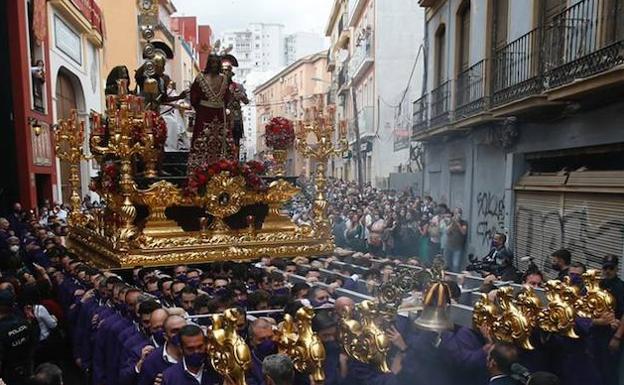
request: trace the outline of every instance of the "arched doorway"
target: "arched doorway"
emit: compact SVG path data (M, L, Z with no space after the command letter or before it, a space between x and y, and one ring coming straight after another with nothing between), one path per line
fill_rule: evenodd
M69 118L72 110L82 110L84 102L81 86L79 81L75 76L62 67L58 72L56 84L56 106L57 120ZM61 202L68 204L71 195L70 176L70 165L65 162L60 162L60 173L61 195ZM78 189L80 194L81 188Z

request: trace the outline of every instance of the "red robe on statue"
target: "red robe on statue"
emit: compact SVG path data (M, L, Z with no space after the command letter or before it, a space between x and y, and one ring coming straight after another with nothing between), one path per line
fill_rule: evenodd
M191 104L194 108L196 113L190 152L188 162L188 174L198 167L214 163L221 159L233 159L234 150L234 143L229 115L226 107L233 97L229 89L227 78L221 74L216 81L211 81L208 75L201 73L197 77L191 87L190 92Z

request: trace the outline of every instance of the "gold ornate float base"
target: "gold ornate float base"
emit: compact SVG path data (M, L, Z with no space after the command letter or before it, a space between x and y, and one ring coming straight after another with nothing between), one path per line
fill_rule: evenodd
M331 253L334 246L331 238L322 236L309 227L297 227L293 230L281 231L229 231L225 233L203 232L188 232L166 236L142 236L134 242L125 250L116 248L113 242L94 231L83 227L73 227L68 238L68 248L100 268L131 268L135 266L161 266L181 264L193 264L230 261L250 261L264 256L285 257L323 255Z

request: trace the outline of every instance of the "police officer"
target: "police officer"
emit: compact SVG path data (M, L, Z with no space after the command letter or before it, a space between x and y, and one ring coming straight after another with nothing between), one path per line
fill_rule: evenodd
M0 377L4 380L7 385L20 385L24 384L33 371L33 359L34 349L38 340L38 328L34 327L31 323L20 316L14 308L15 304L15 297L12 291L6 289L0 291Z

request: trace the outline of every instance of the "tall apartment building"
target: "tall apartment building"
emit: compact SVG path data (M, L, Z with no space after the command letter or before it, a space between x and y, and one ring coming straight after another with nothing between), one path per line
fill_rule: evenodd
M325 38L317 33L309 32L295 32L297 33L290 34L285 37L285 64L290 65L300 58L319 52L327 48L327 42Z
M329 169L333 176L372 184L379 187L387 187L390 173L397 171L410 162L409 129L412 117L410 100L420 93L423 55L418 55L423 37L424 13L413 0L382 1L378 0L335 0L325 32L331 41L328 57L328 71L333 73L330 98L337 106L337 118L348 120L350 152L344 159L334 161Z
M521 270L527 267L519 258L533 257L540 268L549 276L557 275L550 269L549 255L562 246L570 250L574 260L599 269L601 260L607 254L621 255L624 245L622 209L624 205L624 141L621 124L624 119L624 71L622 55L624 48L624 8L621 1L587 0L436 0L419 0L426 11L428 44L426 94L414 102L413 140L425 143L425 191L439 201L462 209L470 226L467 242L468 252L484 256L494 232L506 233Z
M326 98L329 79L329 74L326 70L326 53L322 52L301 58L259 86L253 91L256 102L257 128L257 154L259 159L268 159L271 155L265 144L264 127L273 117L281 116L293 120L302 119L306 108L316 106L319 100ZM295 151L290 150L286 166L287 175L308 176L314 171L311 164L304 159Z

